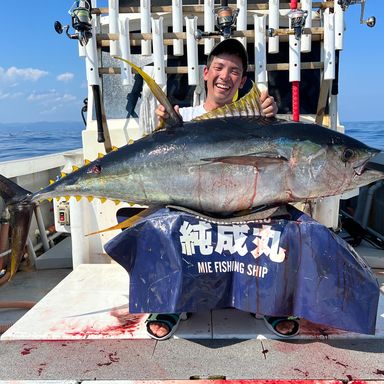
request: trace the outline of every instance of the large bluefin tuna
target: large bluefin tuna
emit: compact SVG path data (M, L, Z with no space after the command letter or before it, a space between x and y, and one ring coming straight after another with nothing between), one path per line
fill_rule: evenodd
M88 196L132 202L148 206L159 205L176 205L218 216L261 206L268 206L303 201L340 194L384 177L383 173L365 168L368 161L379 151L341 133L313 124L283 121L255 116L249 107L256 100L254 89L248 96L223 110L219 111L213 116L221 116L183 124L175 114L171 125L90 163L41 190L32 194L17 186L4 177L0 178L0 193L10 210L14 227L12 259L10 275L15 273L26 239L32 207L41 200L62 196ZM15 221L23 218L20 225Z

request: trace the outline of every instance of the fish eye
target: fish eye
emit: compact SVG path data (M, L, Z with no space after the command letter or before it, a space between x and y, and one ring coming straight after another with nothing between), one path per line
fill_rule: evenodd
M354 151L352 149L346 148L348 149L345 149L342 155L342 161L346 163L347 162L354 156Z

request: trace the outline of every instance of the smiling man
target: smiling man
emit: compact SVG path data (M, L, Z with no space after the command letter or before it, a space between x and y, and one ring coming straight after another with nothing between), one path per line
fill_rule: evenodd
M207 65L204 69L204 80L206 84L207 95L204 103L198 106L181 108L175 105L175 110L180 114L184 121L189 121L196 117L200 116L215 109L223 106L232 102L238 90L243 87L247 79L246 75L248 64L248 58L247 53L242 43L235 39L226 39L217 44L212 50L208 57ZM262 115L269 117L275 116L277 112L277 106L273 97L269 95L267 91L263 91L259 99L262 110ZM169 117L162 104L156 109L156 113L159 119L166 119Z
M184 121L189 121L215 109L222 107L233 102L236 94L244 85L247 79L246 75L248 64L248 56L246 50L240 41L233 39L226 39L217 44L212 50L208 57L207 65L204 69L204 80L206 84L207 95L204 103L198 106L181 108L175 105L175 110L179 113ZM153 314L149 316L146 322L148 335L157 340L164 340L169 338L175 331L181 319L185 319L187 315L178 313L160 314ZM267 327L280 337L291 337L295 335L299 332L299 323L296 318L274 317L264 317ZM277 111L277 106L273 97L269 95L266 90L260 94L259 103L261 107L261 115L268 117L272 117L276 115ZM169 118L168 114L165 110L164 106L159 105L155 112L160 121Z

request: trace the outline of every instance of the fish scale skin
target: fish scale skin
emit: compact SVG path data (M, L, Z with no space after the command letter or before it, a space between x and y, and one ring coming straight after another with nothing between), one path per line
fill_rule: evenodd
M314 124L296 123L260 118L236 117L185 123L183 126L156 132L95 161L32 196L33 201L49 197L72 195L104 197L146 205L171 204L183 206L196 210L220 213L227 213L261 205L299 201L337 194L355 187L356 183L373 181L365 176L355 180L353 167L370 159L377 151L350 137ZM355 158L348 162L341 161L344 148L352 148Z

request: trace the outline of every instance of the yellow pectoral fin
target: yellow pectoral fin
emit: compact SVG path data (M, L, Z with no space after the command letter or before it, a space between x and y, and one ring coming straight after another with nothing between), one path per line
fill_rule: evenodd
M168 98L159 85L155 81L151 76L150 76L143 70L132 62L118 56L111 56L114 58L125 62L131 66L138 74L140 74L160 104L164 106L166 110L169 115L167 122L169 126L176 126L182 124L182 119L180 115L176 113Z

